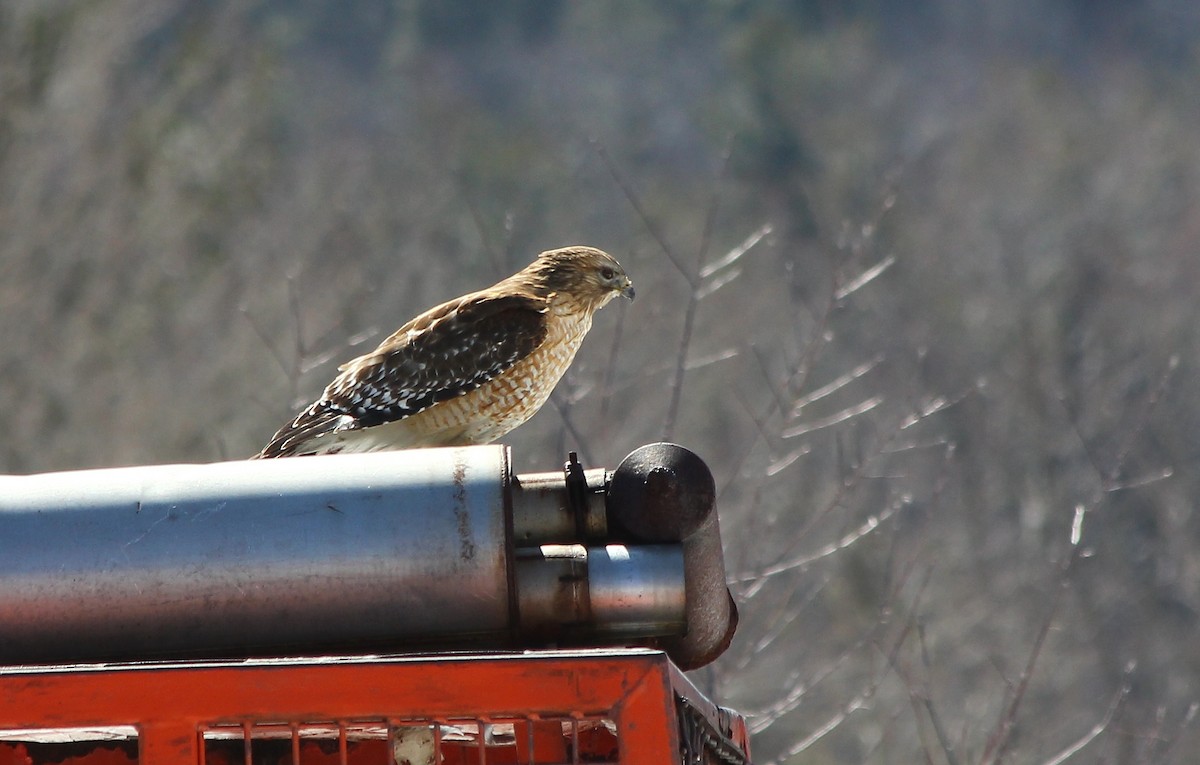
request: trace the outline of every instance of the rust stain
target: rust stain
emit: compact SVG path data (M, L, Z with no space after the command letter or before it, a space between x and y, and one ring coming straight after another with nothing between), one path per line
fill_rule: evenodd
M471 532L466 483L467 466L461 455L456 459L453 475L454 488L453 493L453 511L456 517L460 551L459 556L462 561L472 561L476 551Z

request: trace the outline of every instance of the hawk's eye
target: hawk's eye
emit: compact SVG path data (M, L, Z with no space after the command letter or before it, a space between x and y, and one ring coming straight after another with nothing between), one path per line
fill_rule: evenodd
M612 280L615 276L615 271L610 267L602 267L600 271L601 276L605 280Z

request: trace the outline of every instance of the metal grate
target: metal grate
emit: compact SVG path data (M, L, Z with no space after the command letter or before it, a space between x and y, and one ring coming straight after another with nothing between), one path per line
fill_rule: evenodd
M514 717L494 716L473 718L417 719L391 719L332 721L229 722L206 725L200 731L200 765L553 765L618 764L619 741L615 721L600 715L541 716L534 714Z
M716 725L695 705L687 697L676 695L676 706L680 729L681 758L684 765L750 765L745 746L739 744L730 733L728 725ZM725 710L718 709L718 714Z
M743 718L708 701L665 654L647 649L591 649L510 654L382 657L332 657L112 666L0 668L0 734L0 765L135 765L487 765L732 765L749 760L749 740Z

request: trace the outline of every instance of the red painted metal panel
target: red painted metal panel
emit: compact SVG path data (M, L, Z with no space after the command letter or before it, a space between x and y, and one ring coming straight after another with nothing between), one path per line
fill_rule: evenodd
M0 729L75 728L128 725L137 727L139 760L144 765L382 765L398 761L397 738L407 738L407 752L422 752L423 735L433 763L479 765L618 762L624 765L678 763L680 746L677 694L700 702L706 717L718 715L660 652L638 649L603 650L491 655L443 655L422 657L297 659L215 663L0 669ZM0 765L31 765L21 744L0 744ZM121 765L87 758L78 765Z

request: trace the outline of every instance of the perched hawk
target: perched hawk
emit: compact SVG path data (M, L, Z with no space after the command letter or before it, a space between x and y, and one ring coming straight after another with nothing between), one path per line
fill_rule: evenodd
M541 253L528 267L487 289L459 297L428 310L405 324L371 352L340 366L340 373L325 389L321 397L279 430L256 458L488 443L502 436L529 419L543 405L573 359L592 322L593 313L618 295L633 299L633 285L617 260L600 250L580 245Z

